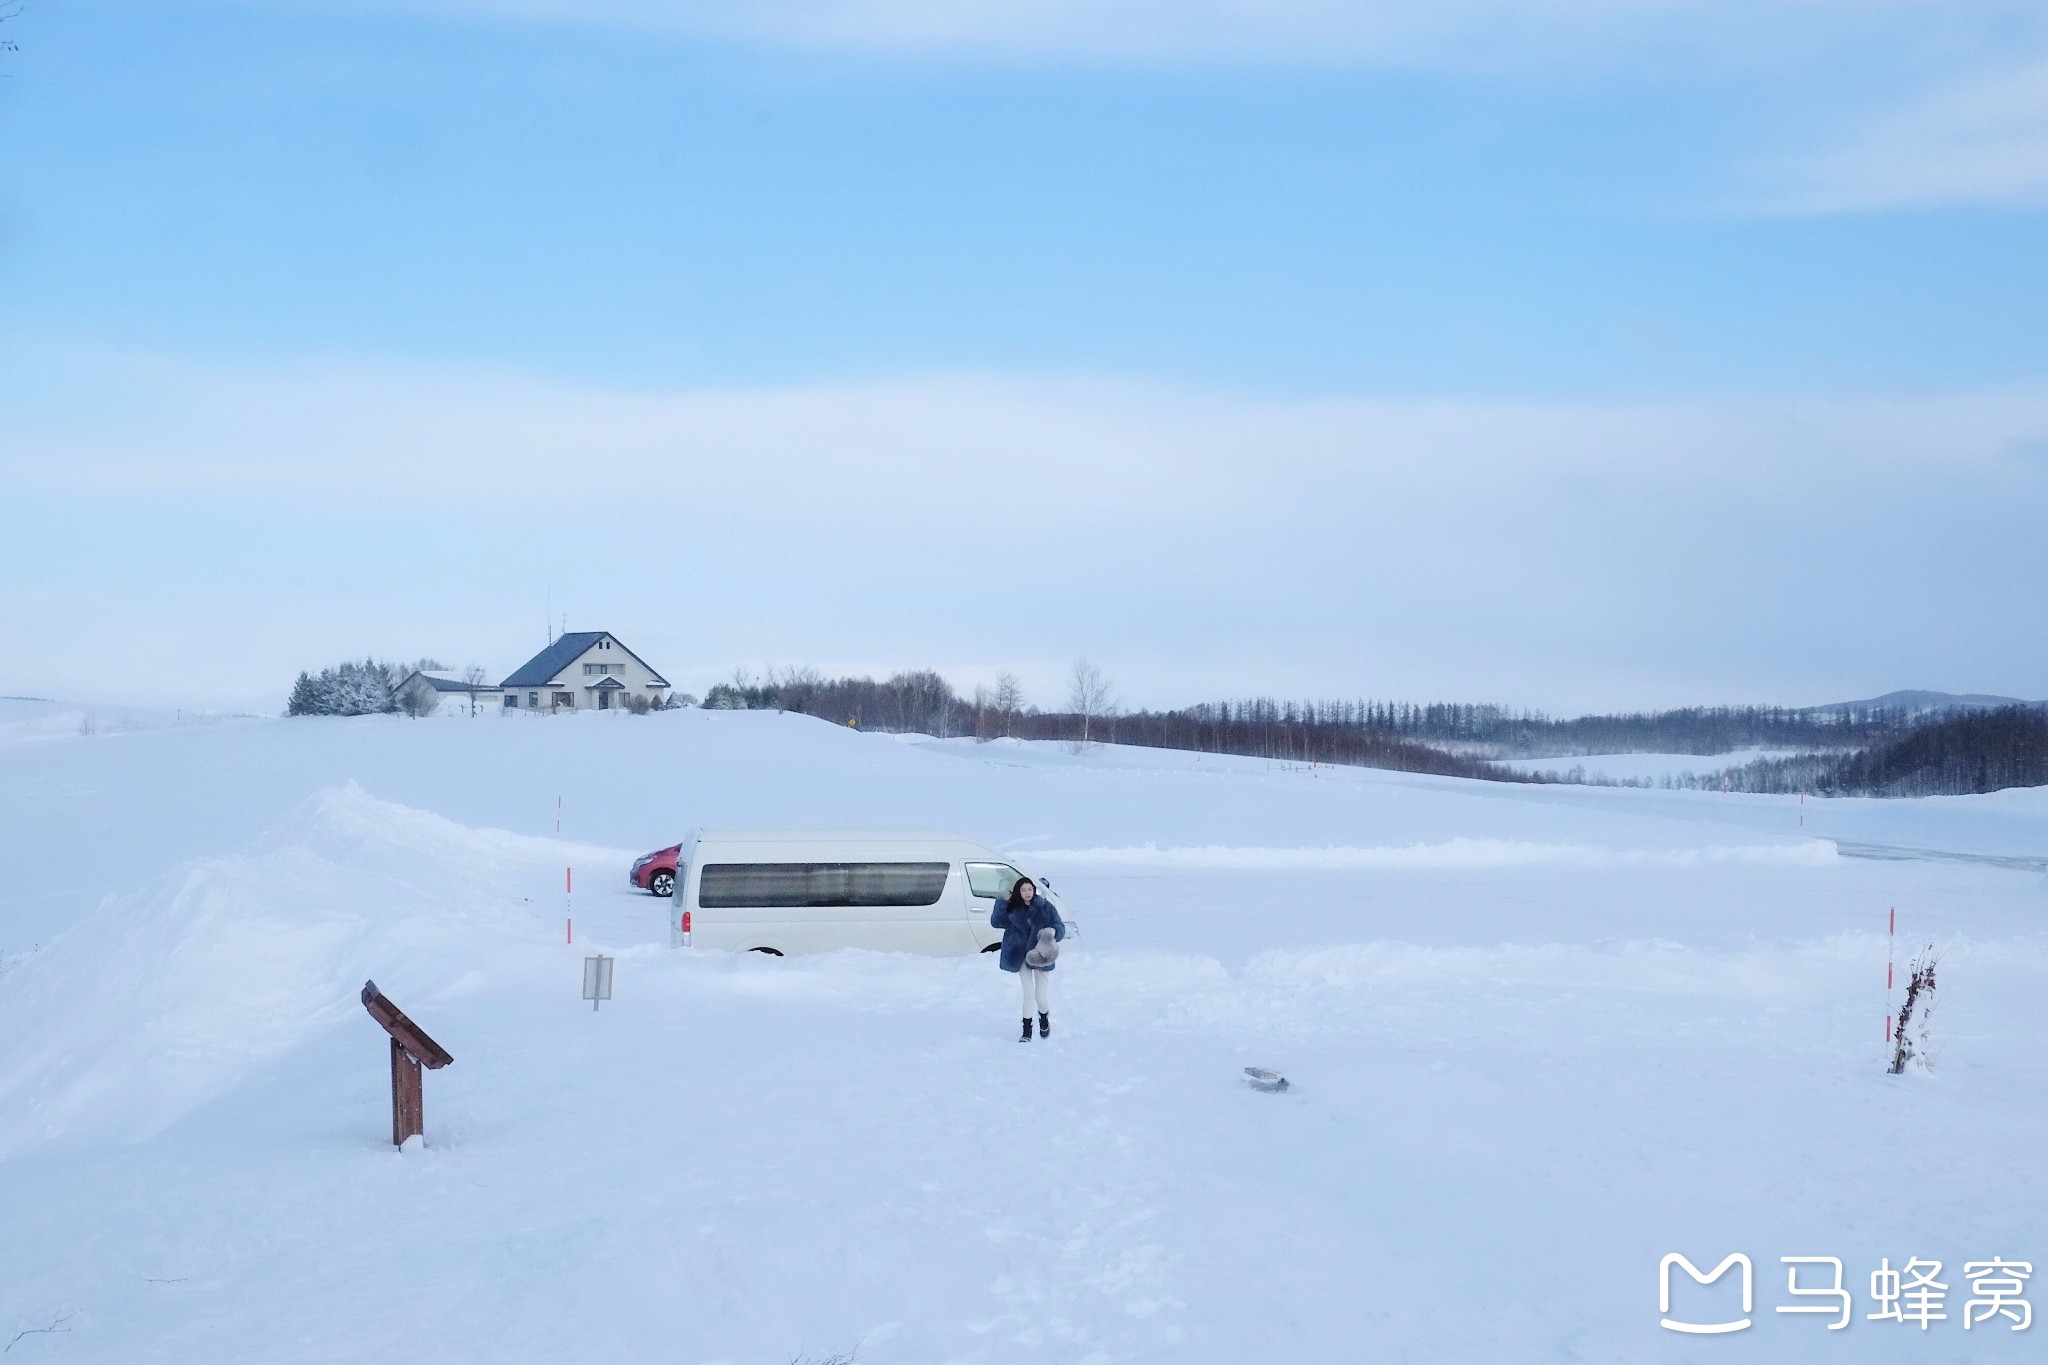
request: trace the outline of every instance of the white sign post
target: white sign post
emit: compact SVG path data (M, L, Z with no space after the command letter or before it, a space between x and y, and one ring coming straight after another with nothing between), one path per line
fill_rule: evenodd
M584 963L583 986L583 998L592 1002L594 1012L598 1010L599 1002L612 999L613 974L614 958L607 956L587 956Z

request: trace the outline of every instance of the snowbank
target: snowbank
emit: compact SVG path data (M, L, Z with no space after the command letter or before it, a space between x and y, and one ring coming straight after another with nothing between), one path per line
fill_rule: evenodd
M0 1036L22 1040L0 1063L0 1157L53 1140L140 1140L229 1089L314 1035L360 1013L353 992L373 973L409 996L426 999L483 969L510 949L531 948L547 936L538 913L515 894L523 871L561 868L587 849L546 839L465 828L431 814L376 800L354 785L317 794L279 824L256 852L196 859L147 895L109 898L92 915L24 961L0 989Z
M1831 863L1838 855L1832 842L1816 840L1649 850L1510 840L1460 838L1439 843L1389 847L1332 846L1309 848L1238 847L1220 846L1162 848L1152 846L1033 851L1034 861L1047 866L1084 868L1129 867L1243 869L1509 868L1547 865L1594 867L1689 867L1704 862L1730 861L1808 865Z

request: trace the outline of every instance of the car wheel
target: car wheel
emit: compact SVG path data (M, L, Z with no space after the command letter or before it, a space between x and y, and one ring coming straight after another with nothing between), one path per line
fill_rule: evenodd
M780 957L784 954L775 948L764 946L758 946L748 951Z
M674 888L674 875L671 871L662 870L654 873L650 879L649 888L652 893L659 897L667 897L672 896Z

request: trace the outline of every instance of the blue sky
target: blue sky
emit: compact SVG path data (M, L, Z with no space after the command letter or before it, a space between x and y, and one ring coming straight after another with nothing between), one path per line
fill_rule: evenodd
M29 0L0 70L0 469L13 491L0 515L0 690L272 707L298 668L372 650L509 669L540 643L543 603L624 636L688 686L751 664L942 668L966 683L1015 667L1049 704L1067 660L1089 653L1138 705L1250 690L1495 699L1562 710L1700 700L1816 701L1911 684L2045 695L2038 548L2048 500L2048 17L2031 6L1901 0L1389 0L1381 5L871 0L685 5L652 0L145 4Z

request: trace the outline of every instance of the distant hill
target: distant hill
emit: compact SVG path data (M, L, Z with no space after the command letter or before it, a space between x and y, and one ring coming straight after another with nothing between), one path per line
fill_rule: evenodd
M1864 710L1885 709L1920 713L1941 711L1986 710L2018 705L2040 705L2048 703L2033 703L2020 698L1983 694L1952 694L1937 690L1897 690L1871 699L1838 703L1808 709L1817 710L1860 709Z

